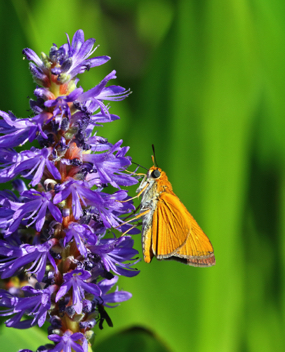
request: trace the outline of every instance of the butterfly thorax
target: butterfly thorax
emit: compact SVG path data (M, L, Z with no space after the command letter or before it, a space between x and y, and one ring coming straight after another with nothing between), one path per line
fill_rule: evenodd
M160 194L164 192L168 192L173 194L172 186L167 177L165 172L159 168L154 166L149 169L147 174L138 189L137 188L137 193L141 192L142 199L141 200L140 212L142 213L147 212L143 217L142 224L142 237L143 251L144 249L144 245L146 241L145 236L149 233L148 230L150 229L154 212L157 206L157 202L159 201Z
M173 191L172 186L167 177L165 172L163 171L162 170L160 178L156 180L157 188L157 193L160 194L163 192L173 193Z

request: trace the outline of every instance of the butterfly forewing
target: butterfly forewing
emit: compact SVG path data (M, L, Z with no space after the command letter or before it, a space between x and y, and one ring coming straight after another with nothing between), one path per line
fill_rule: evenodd
M154 253L158 259L172 259L185 262L189 265L198 266L210 266L215 264L215 260L211 243L190 213L175 194L163 192L160 196L153 219L153 225L158 223L158 226L153 227L152 238L153 239L152 248Z
M153 216L152 229L152 248L153 252L157 257L159 259L167 258L175 254L177 250L185 245L190 231L190 223L188 223L186 218L179 208L175 198L169 198L169 193L163 192L160 196Z
M215 259L211 242L199 226L191 214L187 211L188 220L191 224L191 228L190 233L187 240L185 244L182 248L177 251L175 255L180 258L184 258L187 259L187 264L194 266L211 266L215 264Z

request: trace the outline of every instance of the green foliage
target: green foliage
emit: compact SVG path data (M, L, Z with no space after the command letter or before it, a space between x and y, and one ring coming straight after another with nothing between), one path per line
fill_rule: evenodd
M151 331L141 327L134 327L116 334L102 342L96 346L96 350L102 352L116 351L117 352L134 352L132 351L141 352L170 352L169 350Z
M0 4L2 88L0 108L6 111L10 109L20 117L28 116L26 96L31 95L33 89L26 62L22 61L21 48L30 47L37 51L48 51L53 41L59 45L65 42L64 31L71 36L79 28L83 29L87 37L95 37L100 45L96 53L100 55L110 55L113 59L102 68L94 69L80 82L85 89L93 86L115 67L118 73L119 83L134 92L126 101L114 107L122 119L103 128L99 133L113 142L120 138L131 147L130 154L135 161L147 167L151 166L151 143L155 144L159 166L166 171L175 191L213 242L217 264L214 268L203 269L188 267L176 262L158 262L137 264L142 273L133 279L123 278L119 281L120 288L134 293L132 300L109 312L115 327L96 331L94 351L99 351L113 333L134 325L145 325L164 339L174 352L284 351L285 275L285 224L284 220L285 200L285 145L284 141L285 121L285 38L285 3L281 0L174 1L166 0L90 1L20 1L15 0ZM136 236L137 249L140 249L140 236Z
M41 345L50 342L47 338L46 333L39 328L34 326L27 334L27 330L22 330L11 328L6 328L5 329L3 325L0 330L0 334L1 348L2 351L12 352L16 352L22 349L30 349L34 351Z

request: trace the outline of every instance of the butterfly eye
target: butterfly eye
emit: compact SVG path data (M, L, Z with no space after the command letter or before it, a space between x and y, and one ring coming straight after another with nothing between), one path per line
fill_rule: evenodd
M159 170L158 169L154 170L151 174L152 179L153 178L157 178L160 177L161 174Z

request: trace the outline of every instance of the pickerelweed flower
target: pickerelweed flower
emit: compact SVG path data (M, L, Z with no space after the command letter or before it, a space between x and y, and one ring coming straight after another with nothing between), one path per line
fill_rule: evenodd
M89 58L94 51L94 39L84 40L83 30L77 30L71 43L67 35L67 43L58 48L54 43L48 56L42 53L40 58L32 49L24 49L23 53L30 62L29 67L34 80L38 86L34 92L36 99L30 101L32 116L25 118L16 118L12 112L0 112L0 183L10 182L9 187L14 190L0 190L0 275L2 280L0 292L0 315L7 317L6 326L21 329L25 329L37 325L41 327L47 320L50 324L48 329L50 344L39 347L38 351L66 351L87 352L90 346L91 330L97 322L101 329L105 320L112 327L112 322L104 307L112 308L131 297L131 293L114 289L120 274L131 278L139 273L133 266L137 262L135 257L138 253L133 247L133 241L129 234L139 232L124 222L124 216L134 210L126 190L120 188L136 184L138 179L124 171L131 165L131 158L126 155L129 148L122 146L122 140L112 144L97 134L97 129L102 123L111 122L120 118L110 112L106 102L124 100L131 92L121 87L107 84L117 76L114 70L97 85L85 93L81 87L77 87L78 81L77 75L91 68L106 63L110 58L106 56ZM116 237L111 228L117 228L120 232L129 231L128 235ZM112 193L103 192L108 185L118 189ZM28 148L20 151L18 147L24 145Z

